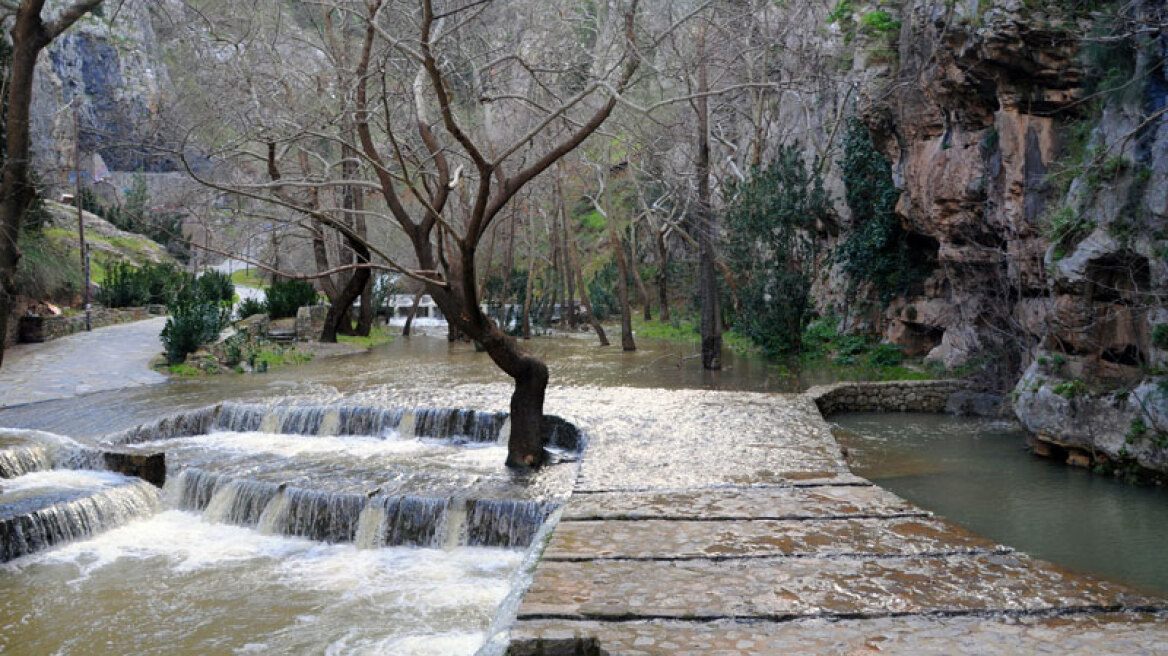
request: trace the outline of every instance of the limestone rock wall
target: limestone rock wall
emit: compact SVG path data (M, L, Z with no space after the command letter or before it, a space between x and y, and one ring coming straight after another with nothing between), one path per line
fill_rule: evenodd
M163 112L166 95L171 84L167 67L153 25L158 4L140 0L129 0L123 3L108 3L98 12L86 16L46 48L38 64L34 88L31 127L34 165L53 196L69 188L79 138L82 181L91 182L96 168L93 155L98 153L111 173L178 171L176 159L148 145L165 145L170 138ZM46 15L54 14L54 3L49 2Z
M1130 69L1116 91L1099 90L1098 79L1116 73L1098 68L1117 65L1088 50L1098 44L1083 37L1099 33L1099 14L1070 15L1062 4L1008 0L948 3L917 0L902 4L898 71L856 108L892 163L895 181L902 193L897 211L918 246L935 249L938 267L913 296L891 302L876 324L886 338L952 367L969 364L996 372L999 384L1015 380L1016 411L1021 422L1041 439L1168 472L1168 456L1159 444L1168 442L1168 393L1165 389L1167 327L1156 341L1156 327L1168 323L1163 297L1168 283L1168 138L1168 82L1163 64L1168 45L1163 29L1164 3L1152 0L1131 4L1124 30L1147 28L1131 53Z

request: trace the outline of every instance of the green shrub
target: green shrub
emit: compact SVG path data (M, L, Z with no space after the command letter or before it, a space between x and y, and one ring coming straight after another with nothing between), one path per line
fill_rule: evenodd
M235 294L235 287L230 275L216 271L205 271L196 281L198 298L214 302L231 302Z
M201 346L216 339L227 318L226 310L219 304L195 299L176 302L169 308L171 316L167 320L162 332L161 337L169 364L177 364L183 362L187 355L195 351Z
M249 297L241 300L236 309L236 316L238 320L242 320L257 314L268 314L268 308L266 302L258 299Z
M860 31L865 34L887 38L896 35L899 31L901 27L901 23L893 19L891 15L887 12L882 10L875 10L862 15L860 22Z
M889 367L896 366L902 363L904 359L904 354L901 346L897 345L881 343L872 348L868 356L868 365L875 367Z
M901 195L893 181L889 164L877 149L868 130L858 119L851 118L844 139L844 160L840 162L846 189L846 201L853 214L853 227L835 250L835 258L854 282L871 282L882 302L887 303L896 297L906 295L912 286L925 278L934 267L928 253L920 253L914 258L907 234L894 210Z
M109 265L101 287L98 291L97 298L98 302L107 307L114 308L140 306L148 303L149 293L145 278L139 274L138 270L127 262L119 261Z
M196 286L191 275L178 269L172 265L148 263L140 268L136 268L125 262L115 262L108 266L97 297L98 302L110 308L140 306L150 304L172 305L182 295L197 297Z
M1162 350L1168 350L1168 324L1161 324L1154 327L1152 333L1152 342L1155 347Z
M317 292L311 283L303 280L278 280L265 290L267 307L269 315L272 319L294 317L300 307L317 304L318 300Z
M618 297L616 293L616 284L619 273L614 259L610 259L595 274L588 284L588 292L594 316L598 321L604 321L609 317L617 314L621 311ZM522 295L519 300L522 302Z
M1096 228L1095 222L1078 213L1073 207L1064 206L1048 215L1044 233L1054 246L1052 256L1055 261L1062 259Z
M1078 397L1087 395L1089 391L1086 385L1082 380L1076 379L1068 381L1060 382L1052 388L1052 392L1069 400Z
M829 202L820 177L809 171L795 147L782 147L766 170L754 170L747 181L734 187L726 213L723 249L730 270L734 272L737 303L733 320L734 330L759 345L768 356L798 351L811 311L810 293L818 244L810 237L817 223L827 217Z

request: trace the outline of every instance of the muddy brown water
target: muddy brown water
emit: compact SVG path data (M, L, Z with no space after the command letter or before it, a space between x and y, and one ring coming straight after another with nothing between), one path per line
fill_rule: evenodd
M473 654L484 639L491 616L508 592L523 555L516 549L458 547L453 549L405 548L360 549L352 544L328 544L211 522L194 513L171 509L106 533L0 566L0 651L9 654L391 653L398 654ZM1020 435L1004 427L914 415L862 415L832 418L847 429L843 439L854 455L854 469L914 502L990 538L1060 563L1160 591L1168 591L1168 561L1157 556L1168 533L1168 507L1162 490L1141 490L1034 459L1022 450ZM118 390L0 410L0 426L39 429L83 439L127 428L178 411L229 400L246 402L285 396L307 399L359 395L388 398L397 390L508 382L483 353L434 337L413 337L356 355L322 360L261 375L230 375ZM528 346L550 364L552 385L570 387L704 388L729 391L794 392L828 380L825 372L794 373L759 360L731 355L723 372L702 372L695 345L640 340L637 353L597 347L591 336L534 339Z

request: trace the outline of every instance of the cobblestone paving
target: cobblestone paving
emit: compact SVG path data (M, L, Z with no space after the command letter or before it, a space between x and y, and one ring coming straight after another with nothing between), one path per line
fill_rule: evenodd
M548 654L602 654L608 656L760 656L791 655L856 656L867 654L898 654L918 656L1031 656L1040 654L1097 656L1114 655L1161 656L1168 653L1165 628L1168 617L1161 613L1100 613L1059 616L1019 617L913 617L839 621L815 619L786 622L732 621L694 622L660 621L602 622L537 621L524 622L512 632L512 656L544 656Z
M1168 654L1168 604L1115 584L1066 571L974 536L849 473L816 407L804 397L634 390L551 390L548 408L584 427L590 440L573 494L536 570L511 634L512 656L707 654L731 656L754 654Z

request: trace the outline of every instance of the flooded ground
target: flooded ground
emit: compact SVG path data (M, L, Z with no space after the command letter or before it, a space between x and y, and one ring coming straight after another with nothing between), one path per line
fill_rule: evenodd
M939 415L887 414L843 414L830 419L842 429L835 436L848 450L852 470L901 496L983 536L1052 562L1163 594L1168 592L1168 563L1162 548L1168 537L1168 492L1158 487L1142 488L1026 453L1023 432L1009 423Z
M358 393L373 390L400 390L488 383L510 383L510 379L493 365L485 353L476 353L469 343L450 344L443 337L415 336L372 349L369 353L328 358L263 374L225 375L172 381L162 384L95 393L75 398L0 409L0 426L32 428L82 437L119 430L180 410L195 408L227 400L252 400L289 395L305 397ZM795 392L820 381L816 371L802 377L760 359L728 354L723 372L704 371L692 345L652 340L638 340L639 351L624 354L617 346L600 348L591 334L568 337L536 338L524 344L549 363L552 386L589 387L689 388L740 391Z
M511 588L524 553L521 548L483 548L458 545L359 548L359 543L314 540L216 520L205 511L170 502L164 511L99 535L0 565L0 652L15 654L383 653L473 655L487 634L491 618ZM854 435L843 437L853 454L855 470L920 505L992 539L1064 564L1159 590L1168 590L1167 566L1150 564L1167 534L1161 490L1138 490L1030 457L1021 450L1021 436L1004 429L989 435L982 425L904 415L838 417ZM730 356L725 372L702 372L694 346L639 340L637 353L598 347L591 336L534 339L529 346L550 364L552 384L547 411L579 416L609 434L627 436L592 449L577 482L586 488L609 489L618 481L644 483L628 473L652 460L664 486L681 487L715 470L736 484L779 483L790 462L809 459L808 448L789 436L815 436L824 430L801 420L802 406L789 417L757 398L742 397L736 410L694 392L668 396L626 389L618 401L599 388L688 388L788 393L825 380L813 373L799 376L759 360ZM88 440L176 413L225 401L244 402L288 398L304 401L414 405L441 396L446 407L504 408L509 380L469 344L449 344L441 337L414 337L358 354L255 375L227 375L140 386L0 409L0 426L43 430ZM420 454L432 471L459 470L477 482L499 474L502 448L489 445L468 449L317 435L310 439L249 429L194 436L178 444L192 468L213 453L234 481L296 461L286 475L252 477L281 494L301 466L325 476L332 469L379 471ZM661 451L650 429L628 416L681 416L687 412L702 419L667 427L694 449ZM781 449L769 440L719 446L702 443L711 426L731 435L763 430L787 440ZM803 470L836 474L834 444L829 449ZM748 477L729 465L748 453L763 474ZM366 495L359 481L344 493ZM1101 568L1099 560L1120 562L1120 568Z

